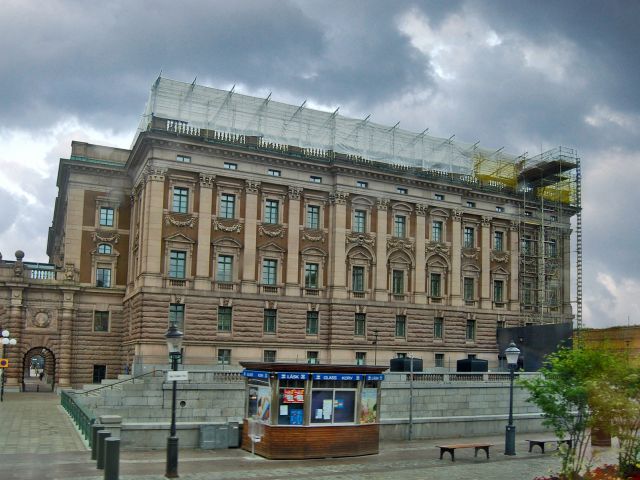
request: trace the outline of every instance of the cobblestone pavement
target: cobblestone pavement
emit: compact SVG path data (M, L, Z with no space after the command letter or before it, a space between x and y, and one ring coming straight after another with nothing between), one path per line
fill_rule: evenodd
M288 479L292 478L358 480L362 479L381 480L473 480L508 479L529 480L559 468L559 458L553 454L528 453L523 435L518 440L516 457L503 456L504 441L502 436L476 438L494 444L488 461L481 451L476 459L472 450L462 450L456 454L456 462L451 462L447 456L439 461L436 443L459 443L460 439L423 440L408 442L381 442L379 455L351 458L296 461L270 461L238 449L206 451L196 450L180 450L179 477L185 480ZM49 394L22 394L14 393L0 406L0 444L3 448L0 458L1 480L63 480L101 480L104 476L95 466L68 417L59 407L59 397ZM141 452L121 452L120 472L122 480L164 480L165 450ZM595 453L600 456L597 464L615 461L616 449L598 449Z

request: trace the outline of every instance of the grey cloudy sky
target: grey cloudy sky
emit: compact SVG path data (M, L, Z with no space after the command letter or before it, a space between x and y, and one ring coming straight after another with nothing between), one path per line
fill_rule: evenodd
M25 251L27 260L46 261L46 240L55 201L58 158L69 156L71 139L128 147L153 82L161 70L166 77L218 87L253 95L273 94L275 100L298 104L306 99L313 105L357 118L371 113L374 121L420 132L429 126L431 135L455 138L530 156L559 145L577 148L583 162L585 325L640 324L640 256L637 248L640 162L640 1L463 1L292 0L218 1L112 0L108 2L4 0L0 20L0 171L0 252L9 260L17 248Z

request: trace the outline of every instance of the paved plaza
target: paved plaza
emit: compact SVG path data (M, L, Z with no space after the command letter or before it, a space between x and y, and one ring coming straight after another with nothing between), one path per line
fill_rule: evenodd
M397 480L431 479L440 480L471 480L508 479L529 480L558 468L559 458L552 453L528 453L524 435L518 439L516 457L503 456L504 442L502 436L475 438L495 444L487 461L482 451L475 459L472 450L462 450L456 453L456 463L451 462L447 455L443 461L438 459L439 452L435 445L442 443L460 443L461 439L423 440L408 442L381 442L379 455L351 458L296 461L274 461L261 458L239 449L213 450L180 450L179 477L186 480L224 479L266 479L270 480L299 478L328 480L335 479L353 480L364 479ZM88 450L76 431L72 422L60 406L58 396L50 393L19 393L9 392L0 406L0 460L2 480L52 479L97 480L104 478L102 471L97 470ZM164 480L165 450L144 452L121 452L120 474L122 480ZM596 449L594 453L600 458L596 463L615 462L616 454L615 449Z

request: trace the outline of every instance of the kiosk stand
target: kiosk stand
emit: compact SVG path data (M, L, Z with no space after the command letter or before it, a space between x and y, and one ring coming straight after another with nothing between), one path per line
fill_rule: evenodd
M379 418L380 384L384 377L381 373L388 367L380 366L241 362L246 383L246 411L242 447L264 457L272 459L295 459L337 457L377 454L379 450ZM257 433L260 427L262 431L258 439Z

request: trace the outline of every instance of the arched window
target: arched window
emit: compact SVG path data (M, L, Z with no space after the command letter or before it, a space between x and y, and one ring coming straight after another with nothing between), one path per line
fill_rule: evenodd
M111 245L107 244L100 244L98 247L98 253L101 254L110 254L112 253L112 249Z

